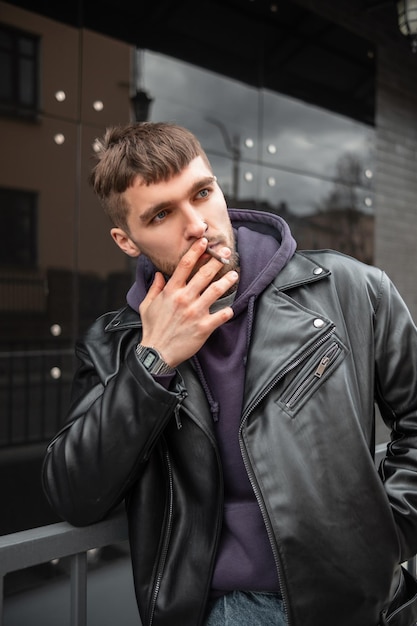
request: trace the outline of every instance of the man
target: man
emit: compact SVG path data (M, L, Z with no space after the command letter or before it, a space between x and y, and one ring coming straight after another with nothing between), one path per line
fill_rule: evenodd
M127 295L127 307L99 318L76 347L80 365L74 381L73 398L66 425L47 448L43 473L44 487L55 510L75 526L97 522L125 499L129 524L135 588L143 626L378 626L411 626L417 618L416 581L399 565L417 552L417 331L404 303L384 272L332 251L295 252L295 243L285 221L272 214L228 208L208 160L196 138L186 129L166 123L146 123L107 130L92 175L92 184L112 222L111 236L127 256L138 257L136 281ZM392 439L378 474L373 462L375 398L386 423L392 428Z

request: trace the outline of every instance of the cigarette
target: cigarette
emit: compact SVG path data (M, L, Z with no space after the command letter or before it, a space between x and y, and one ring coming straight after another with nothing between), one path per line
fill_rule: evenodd
M229 264L230 260L223 257L218 254L212 249L208 247L207 249L206 247L206 252L209 254L214 258L224 264Z

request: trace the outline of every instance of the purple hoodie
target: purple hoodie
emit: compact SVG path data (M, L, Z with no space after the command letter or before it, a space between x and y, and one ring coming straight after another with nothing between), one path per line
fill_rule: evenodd
M222 534L212 582L212 590L215 596L232 590L279 591L277 571L261 513L245 470L239 446L238 437L244 391L245 367L257 298L294 254L296 245L287 224L278 216L258 211L230 209L229 213L234 227L240 260L240 277L237 293L233 305L234 317L214 332L193 359L211 408L223 466L225 498ZM155 270L146 257L139 257L137 279L127 295L128 304L137 311Z

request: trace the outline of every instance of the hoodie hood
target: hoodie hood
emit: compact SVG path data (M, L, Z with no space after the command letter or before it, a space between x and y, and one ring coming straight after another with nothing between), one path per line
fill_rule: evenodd
M244 209L229 209L228 211L234 228L241 266L239 284L236 298L233 307L235 315L247 307L248 301L260 293L286 264L293 255L296 249L296 243L290 231L288 224L280 217L274 214L259 211ZM127 293L127 304L137 312L140 304L144 298L153 280L156 269L152 262L142 254L137 260L136 280Z
M230 209L229 211L236 234L236 244L240 260L240 278L236 298L232 306L235 316L248 307L248 303L256 298L271 282L286 264L293 255L296 249L296 243L290 231L288 224L279 216L272 214L258 211Z

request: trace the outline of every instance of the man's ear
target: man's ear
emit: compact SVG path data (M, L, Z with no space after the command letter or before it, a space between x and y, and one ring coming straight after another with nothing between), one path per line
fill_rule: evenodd
M110 233L112 237L115 242L121 249L124 252L131 257L137 257L140 255L140 251L136 244L132 240L126 233L125 231L119 228L115 227L111 229Z

